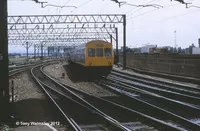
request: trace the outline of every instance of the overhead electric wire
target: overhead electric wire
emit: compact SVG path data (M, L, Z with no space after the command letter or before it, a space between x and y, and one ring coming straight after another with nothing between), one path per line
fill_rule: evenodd
M196 10L196 11L189 12L182 14L181 14L167 18L162 20L158 21L159 23L164 21L164 22L171 19L175 19L175 18L184 16L192 13L199 12L200 10Z
M46 4L48 5L42 5L42 8L44 8L48 6L54 7L65 8L63 7L67 7L78 8L75 6L63 6L50 4Z
M128 20L135 19L136 18L147 14L151 13L155 11L159 11L173 6L177 6L181 4L171 4L173 5L164 6L164 7L160 9L156 9L142 13L143 14L139 14L135 16L133 16L129 18L126 19Z
M131 19L129 17L133 18L132 17L134 16L131 16L139 11L140 11L145 7L140 7L142 8L139 8L135 11L131 13L131 14L127 16L127 19ZM159 2L161 0L152 0L148 2L143 5L147 4L146 5L151 3L152 2ZM155 9L153 10L157 10L159 9Z
M142 7L140 8L139 8L135 11L129 15L127 17L128 21L130 19L132 19L133 16L131 16L139 11L140 11L144 8ZM161 0L152 0L146 3L144 4L150 4L152 2L159 2ZM153 11L158 10L159 9L154 9ZM148 11L148 12L152 12L152 11ZM130 16L131 18L129 18Z
M158 9L163 7L163 6L156 4L152 4L142 5L138 5L126 3L120 5L122 6L123 5L127 5L137 7L153 7Z
M180 17L191 14L192 13L199 12L200 10L196 10L196 11L184 13L185 14L180 14L175 16L169 17L168 18L157 21L151 24L145 25L141 28L131 29L133 30L137 30L142 29L148 27L152 27L152 25L165 22L169 20L175 19L179 17Z
M125 11L126 14L130 13L135 9L137 10L132 13L133 14L143 9L143 7L138 8L136 7L134 8L133 9L133 10L126 12ZM143 4L144 5L150 4L152 2L157 1L161 1L159 0L152 0L148 2Z
M130 16L137 12L141 10L142 9L144 8L138 8L137 10L130 15L127 16L128 21L129 19L133 19L140 16L150 13L155 11L159 11L156 9L152 10L138 15L133 17L134 16ZM173 6L180 5L180 3L176 3L178 4L174 4L166 6L164 6L163 8L159 8L162 9L167 8ZM196 8L200 8L200 6L196 6L192 5L187 7L188 8L192 8L190 7ZM155 1L156 3L160 1L161 0L154 1L156 0L152 0L146 3L147 4L148 4ZM126 12L126 14L130 12L132 12L130 11L128 12ZM191 0L189 1L193 1L195 0ZM188 2L188 1L187 0L187 2ZM144 5L145 5L145 4L144 3ZM129 18L130 17L132 18Z
M67 1L62 5L65 6L71 1L69 0ZM60 14L62 9L63 8L60 9L58 14ZM76 6L76 8L77 8L77 7Z
M78 7L70 12L72 12L77 9L91 2L93 0L88 0L88 1L78 6L76 6Z
M169 20L174 19L178 17L185 16L186 15L200 11L200 10L196 10L196 11L184 13L185 14L181 14L174 16L161 20L155 22L154 24L159 23L161 23ZM156 9L154 9L154 10L143 13L133 17L132 18L128 18L127 21L133 19L134 19L141 16L151 13L155 11L159 11ZM173 6L177 6L181 4L178 3L176 4L174 4L166 6L160 10L165 9ZM152 26L152 24L148 25L147 25L144 27L143 28L150 26ZM135 30L142 29L140 28L136 29L133 30Z
M193 8L191 7L196 8L200 8L200 6L191 5L186 8Z
M127 15L127 20L129 20L134 19L147 14L151 13L155 11L159 11L167 8L175 6L179 6L181 4L177 3L175 4L173 4L165 6L164 7L159 9L160 10L156 9L152 10L147 12L145 12L141 14L139 14L135 16L129 17ZM200 6L194 6L192 5L187 8L195 7L196 8L200 8Z

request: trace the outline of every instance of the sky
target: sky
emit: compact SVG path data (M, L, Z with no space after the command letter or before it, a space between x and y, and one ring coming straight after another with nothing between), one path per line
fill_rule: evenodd
M66 7L62 8L54 6L46 6L45 8L41 8L41 5L34 2L30 0L8 0L8 16L19 15L58 15L81 14L126 14L127 20L126 31L127 46L132 48L144 46L150 44L161 46L168 46L185 48L189 47L193 42L195 46L198 46L198 38L200 38L200 0L184 0L192 7L186 8L186 5L185 5L173 0L123 0L120 2L126 2L130 5L123 5L119 7L120 5L110 0L40 0L47 3L43 5L71 6L75 6L79 8ZM24 51L25 53L25 48L22 46L15 46L15 49L13 46L9 48L9 52ZM122 39L122 30L119 30L119 46L123 46ZM131 5L151 5L157 5L156 8L152 6L144 7L136 7Z

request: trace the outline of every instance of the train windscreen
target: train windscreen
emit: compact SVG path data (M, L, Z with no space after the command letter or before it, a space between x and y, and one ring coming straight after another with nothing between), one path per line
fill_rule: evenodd
M96 56L98 57L102 57L103 55L103 48L97 48L96 51Z
M112 48L105 48L104 51L105 56L112 56L111 49Z
M95 48L88 48L88 56L91 57L95 57Z

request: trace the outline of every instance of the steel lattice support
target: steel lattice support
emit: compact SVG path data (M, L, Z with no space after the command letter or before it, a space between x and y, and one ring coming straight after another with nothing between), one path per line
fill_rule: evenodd
M6 108L8 108L9 98L9 92L8 69L8 44L7 27L7 0L1 0L0 3L0 109L1 107L0 116L0 123L6 122L5 121L5 119L8 118L8 110L10 110Z
M8 30L9 38L10 41L9 42L10 45L15 44L13 45L20 44L21 41L22 43L22 44L27 41L32 42L30 41L35 41L37 40L41 42L44 41L52 40L55 41L61 41L65 40L69 41L69 39L77 39L84 38L84 43L86 38L88 38L88 40L91 40L92 38L96 39L100 39L108 41L108 32L111 34L115 34L115 29L113 28L97 28L99 27L93 28L70 28L55 28L52 26L49 27L41 29L39 27L37 28L30 28L14 29L16 28L10 29ZM14 41L14 40L18 42L10 42L11 40Z
M8 19L8 23L11 24L54 24L71 23L123 23L123 16L125 15L108 14L110 15L45 15L21 16L9 16Z
M120 62L119 61L119 57L118 48L118 28L114 29L116 30L116 63Z
M64 34L60 35L56 34L55 36L55 34L51 34L37 35L37 34L29 36L15 35L10 36L8 37L10 41L11 40L40 40L38 41L42 40L42 41L51 39L55 40L64 39L71 39L86 38L84 39L88 38L91 39L89 38L94 38L96 37L100 39L105 39L109 37L109 34L105 33L98 33L98 35L96 35L92 33L82 33L80 34Z
M26 57L27 61L26 59L27 63L29 61L28 54L28 50L32 45L32 43L27 42L24 44L23 45L26 49Z
M87 27L81 28L83 27L78 27L74 28L76 27L65 28L55 27L51 26L47 28L44 28L42 27L37 26L33 28L12 28L8 30L8 34L10 35L25 34L66 34L75 32L79 32L81 30L82 33L97 33L95 32L105 33L109 32L111 33L115 33L115 32L114 28L110 28L106 27L107 28L97 27Z
M79 39L83 39L83 41L79 43L81 43L86 42L91 39L101 39L109 41L110 37L107 39L100 33L107 32L110 36L111 32L113 31L107 31L109 30L108 26L109 24L110 28L115 28L115 24L122 24L123 26L123 53L124 61L123 59L124 70L126 67L126 16L121 14L105 14L101 15L96 14L92 15L41 15L35 16L37 15L29 16L9 16L7 20L8 20L9 38L9 43L15 44L13 43L16 43L12 41L16 40L18 44L20 40L23 43L27 41L35 43L36 42L42 42L44 41L48 43L51 42L56 41L56 43L65 42L74 42ZM80 36L76 34L81 34L90 33L88 32L95 34L95 37L92 37L92 35L86 36L84 35ZM89 30L84 28L88 27L87 28L91 27L92 24L93 29L88 29L91 31L87 31ZM73 32L73 36L71 37L69 36L69 32ZM74 29L70 29L70 25L74 25ZM100 30L96 29L98 28L102 28ZM15 34L17 34L20 36L15 36ZM115 37L113 34L111 38ZM87 41L85 37L89 39ZM34 35L37 34L39 35Z
M123 15L123 21L124 19L123 24L123 38L124 36L123 43L123 69L126 69L126 15Z

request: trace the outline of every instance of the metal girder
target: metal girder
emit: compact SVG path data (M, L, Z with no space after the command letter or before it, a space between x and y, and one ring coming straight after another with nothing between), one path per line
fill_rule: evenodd
M93 15L42 15L24 16L8 16L8 24L51 24L74 23L123 23L123 15L118 14L100 15L95 14Z
M116 23L69 23L71 24L67 23L61 23L55 24L57 23L51 24L34 24L36 23L30 24L23 23L25 24L19 24L15 23L17 24L8 24L8 28L9 30L14 29L29 29L33 28L40 29L44 29L59 28L114 28L116 27Z
M33 40L40 39L36 42L48 41L65 42L69 40L65 38L58 38L59 41L57 41L56 35L52 35L55 37L53 38L49 38L47 36L46 38L47 34L58 34L64 37L65 36L61 34L66 34L71 31L68 30L68 26L74 25L74 28L77 28L77 24L82 29L73 29L76 31L72 31L73 35L72 39L73 38L79 39L81 37L76 38L77 34L83 34L83 32L88 32L84 30L85 27L89 27L93 24L93 27L101 27L106 29L105 31L110 35L108 39L113 38L114 34L113 36L108 30L110 28L106 28L108 25L113 28L115 28L115 24L122 24L123 26L122 31L123 29L123 57L124 57L123 61L124 69L126 68L126 15L122 14L105 14L101 15L95 14L91 14L93 15L39 15L25 16L27 15L19 16L8 16L7 19L8 23L9 35L9 39L18 41L19 40L23 42L26 41L31 42L31 40ZM97 36L93 37L89 37L88 39L94 39L98 38L99 39L104 39L108 41L107 38L102 38L100 32L95 30L96 34L94 33ZM17 34L17 32L20 36L19 37L15 37L16 39L13 38L10 34L15 35L13 34ZM34 33L40 35L35 35L39 38L32 37ZM45 34L45 38L40 37L41 34ZM86 42L89 40L83 39L82 38L82 42ZM61 28L67 28L67 30L64 29L58 29ZM17 29L21 29L22 30L17 30ZM73 42L75 41L71 41L69 42ZM8 42L11 43L13 42Z
M108 33L114 34L115 32L115 28L102 28L97 27L93 28L71 28L54 28L54 26L49 26L48 28L44 28L42 29L38 26L34 28L24 28L20 29L14 28L8 30L9 38L9 40L17 40L15 41L22 40L22 41L37 40L42 41L47 40L51 40L60 41L61 38L63 42L63 37L64 39L69 38L75 38L73 39L80 38L87 38L91 39L91 37L97 39L106 40L107 42L108 37ZM14 44L16 43L10 42L8 43L10 44ZM22 43L24 43L23 41Z
M8 37L10 41L11 40L45 40L52 39L57 40L62 39L66 39L70 38L68 39L74 38L72 39L81 38L97 38L101 39L104 38L108 38L109 36L109 34L101 33L94 35L96 34L90 33L86 33L88 34L79 34L75 35L69 34L61 34L63 35L57 34L43 34L37 35L39 34L32 35L34 34L30 35L12 35Z
M98 32L103 33L107 33L107 32L111 33L115 33L115 28L104 28L100 27L94 28L95 27L79 28L81 27L77 28L60 28L54 27L56 28L26 28L18 29L12 28L14 29L9 29L8 32L9 35L18 34L23 34L21 33L26 34L65 34L70 33L77 32L81 30L84 33L89 33L87 32L93 33Z
M71 42L73 37L73 39L76 39L83 38L84 40L82 41L86 42L89 40L95 39L99 39L108 41L109 37L102 33L113 34L115 33L115 28L111 27L111 24L109 28L108 28L106 23L121 23L125 20L123 20L123 15L117 14L112 15L108 14L110 15L50 15L28 16L9 16L8 19L8 33L10 42L11 40L13 41L8 43L10 44L23 43L27 41L34 41L38 40L39 42L44 41L57 41L55 42L66 41ZM90 23L94 23L94 27L90 27ZM72 27L69 27L69 24L73 24L76 26ZM19 42L13 42L14 40L17 41L21 41ZM77 25L80 24L78 28ZM73 36L69 35L73 34ZM82 36L78 35L81 34ZM87 35L85 34L88 33Z
M78 38L82 37L86 38L85 37L87 38L89 35L89 37L92 36L102 38L106 37L111 34L106 33L90 32L86 33L82 33L72 34L73 33L65 34L19 34L21 35L17 34L9 35L8 39L9 38L10 39L14 39L18 40L18 39L22 40L26 40L37 39L37 38L39 39L43 38L47 39L50 38L59 39L64 37L65 38L75 38L79 37Z
M57 43L52 41L48 41L50 42L45 42L47 43L43 44L44 48L47 47L51 46L55 46L68 47L68 46L71 47L73 45L79 44L83 44L83 42L78 41L80 42L76 41L78 42L57 42ZM36 48L40 48L41 47L41 43L36 43L38 44L34 44L34 45Z
M84 35L66 35L62 34L64 35L40 35L24 36L17 36L19 35L14 36L10 36L8 37L10 41L11 40L23 40L27 41L32 40L46 41L51 40L58 41L62 40L75 39L90 39L94 38L99 39L105 39L105 40L110 38L108 34L101 34L101 36L92 34Z
M64 38L55 40L54 38L50 39L43 39L45 38L41 39L38 39L24 40L9 39L9 45L21 45L26 42L35 43L41 44L39 43L44 42L45 42L49 43L47 42L62 43L64 45L74 43L78 44L79 43L85 43L92 40L99 40L99 38L97 37L89 37L91 38L87 37L89 38ZM107 39L106 40L107 42Z
M60 42L56 43L54 42L50 42L47 44L43 46L46 47L46 48L50 46L56 46L69 47L79 44L79 45L85 43L81 41L77 41L79 42ZM39 44L38 46L40 46Z

